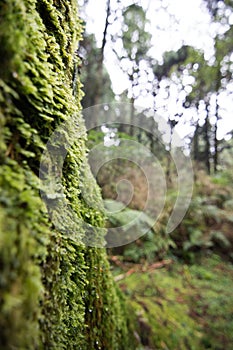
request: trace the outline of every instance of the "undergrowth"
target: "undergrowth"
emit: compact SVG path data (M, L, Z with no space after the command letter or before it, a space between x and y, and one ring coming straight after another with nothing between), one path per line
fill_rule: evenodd
M120 287L127 297L128 302L136 313L137 330L138 338L144 346L138 345L137 350L144 349L153 349L185 350L189 349L196 350L212 349L213 350L228 350L232 349L233 337L233 322L232 318L233 302L232 296L233 280L233 267L229 262L224 262L216 255L201 259L198 264L188 265L173 261L173 264L165 268L141 272L135 272L118 282Z

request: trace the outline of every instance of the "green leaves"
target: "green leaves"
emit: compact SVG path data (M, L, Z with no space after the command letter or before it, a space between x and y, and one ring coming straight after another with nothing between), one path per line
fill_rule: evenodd
M146 14L142 7L134 4L126 8L126 9L123 13L123 17L124 21L123 26L123 32L122 39L124 48L127 56L131 61L135 61L136 65L138 65L140 60L145 58L146 54L150 47L150 42L151 36L146 30L146 22L147 24Z

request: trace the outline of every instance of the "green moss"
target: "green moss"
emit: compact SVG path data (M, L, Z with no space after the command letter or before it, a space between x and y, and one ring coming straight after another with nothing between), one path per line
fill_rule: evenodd
M1 349L98 349L135 349L126 315L125 306L112 280L104 249L85 248L81 241L85 232L83 226L77 227L75 236L72 237L55 229L49 219L46 208L39 195L39 166L42 153L50 136L61 123L69 121L68 127L62 136L68 145L71 140L70 134L74 123L79 126L80 138L67 147L67 155L63 169L62 181L67 201L77 216L86 222L98 227L104 227L104 218L101 213L102 203L100 193L90 172L86 157L86 138L84 124L80 113L81 85L78 80L74 90L72 79L75 61L75 53L82 30L76 7L76 1L48 0L7 0L0 3L0 54L2 58L0 70L0 250L1 255L0 304ZM58 208L52 215L59 215ZM97 229L93 234L99 234Z
M138 324L137 331L144 345L154 349L194 349L231 349L233 331L232 312L233 303L232 300L233 269L231 264L220 260L216 255L201 261L199 265L192 265L192 266L176 264L167 270L163 269L150 272L139 273L135 273L127 277L120 282L120 286L125 292L132 308L137 316L134 321Z

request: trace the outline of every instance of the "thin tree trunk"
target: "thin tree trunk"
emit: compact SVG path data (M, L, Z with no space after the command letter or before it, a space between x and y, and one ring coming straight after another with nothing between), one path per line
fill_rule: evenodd
M214 170L215 174L217 172L218 164L218 155L219 151L218 149L219 143L217 138L217 134L219 117L219 104L218 106L219 93L221 86L221 77L222 79L221 71L220 60L218 63L218 68L216 80L216 120L214 132Z
M219 151L218 146L219 146L219 142L217 138L218 125L219 117L219 107L218 102L219 92L217 92L216 101L216 120L214 132L214 173L217 173L218 163L218 155Z
M134 109L134 105L135 101L134 97L131 97L130 101L131 105L130 112L130 125L129 132L130 136L133 136L134 132L133 122L135 110Z
M100 103L101 91L103 83L103 69L104 55L104 51L106 46L107 40L107 32L109 24L109 18L111 11L110 12L111 7L110 6L110 1L112 0L107 0L107 9L106 14L105 25L103 35L102 44L100 52L100 55L98 59L98 68L97 81L97 85L95 97L94 102L95 105Z
M206 104L206 110L207 114L204 126L204 131L205 149L205 153L204 151L205 159L205 163L208 174L210 174L210 148L209 131L210 127L209 120L209 113L208 108L209 104Z
M193 140L194 144L193 145L193 157L195 161L198 161L199 159L199 126L197 123L196 127Z

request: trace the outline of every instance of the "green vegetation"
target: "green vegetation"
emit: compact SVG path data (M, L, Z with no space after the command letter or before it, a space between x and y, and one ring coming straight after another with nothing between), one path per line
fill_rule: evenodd
M210 177L205 171L195 169L195 182L193 196L189 209L181 223L170 235L166 234L167 217L171 211L176 197L176 187L171 184L166 198L165 209L157 223L154 226L152 218L143 212L144 196L133 197L127 208L123 202L114 200L115 194L111 189L128 171L126 166L116 167L112 166L110 173L108 164L102 171L97 179L102 187L103 196L110 197L104 200L108 215L108 225L124 231L125 235L135 235L139 232L149 231L134 242L122 247L110 249L109 254L112 265L112 271L132 310L132 320L136 327L137 349L178 349L204 349L231 349L232 345L233 324L232 320L233 304L232 294L233 282L233 271L232 200L233 196L232 181L232 173L222 164L224 170ZM142 183L142 173L134 178L135 196ZM131 167L131 177L135 169ZM170 172L171 178L176 175ZM104 179L111 180L106 184Z
M220 350L227 349L231 349L233 338L233 324L232 319L233 301L232 296L233 274L233 269L232 264L223 261L215 254L200 260L198 264L192 265L181 264L178 262L174 262L166 268L150 270L148 265L144 272L136 272L125 278L119 282L121 288L127 296L128 302L136 312L137 328L137 332L144 346L138 346L137 349L170 349L174 350L187 349L199 350L206 349Z
M41 155L49 138L56 127L65 121L70 120L70 127L61 135L68 143L73 121L79 125L80 138L69 148L63 170L63 184L66 197L76 214L94 225L104 226L104 219L100 211L102 205L100 193L91 175L86 159L85 130L80 113L80 101L82 94L78 77L72 80L75 67L78 63L78 58L75 53L81 34L82 28L78 17L76 1L52 1L48 0L16 1L1 1L0 10L0 52L2 59L0 73L0 189L0 259L1 267L0 290L0 325L1 331L0 348L5 350L20 349L134 349L134 344L127 318L126 306L110 275L109 266L104 249L88 248L83 245L81 239L85 233L82 225L76 227L75 239L64 233L58 232L51 223L46 208L39 195L39 166ZM95 207L90 209L81 194L81 189L85 189L85 199L95 203Z
M109 227L118 227L118 232L128 237L136 237L136 241L118 249L113 249L113 254L120 252L127 259L135 262L152 261L156 259L162 259L167 255L174 255L188 262L195 261L196 257L211 252L217 253L232 261L233 257L232 214L232 201L233 195L231 166L232 168L232 159L225 150L227 162L221 159L222 169L217 174L210 176L203 170L199 169L199 164L194 165L194 174L195 180L192 198L188 211L179 226L170 234L166 233L166 227L169 216L172 212L177 195L176 176L174 164L169 164L169 180L164 207L157 221L156 221L150 208L144 211L148 193L148 185L144 174L136 164L124 159L115 159L119 155L118 146L103 146L104 133L99 132L91 131L89 142L90 147L101 144L94 158L100 157L108 159L111 153L114 160L105 162L97 175L97 182L101 188L107 214ZM151 198L154 212L159 211L161 199L164 192L158 193L158 187L151 187L150 191L156 194L156 199ZM164 151L158 154L164 173L167 173L167 155ZM130 154L133 161L139 152L138 148L127 146L125 154ZM120 145L124 144L124 140L128 140L128 134L120 133ZM131 197L129 183L120 183L126 180L133 186L133 194ZM115 131L115 140L119 133ZM144 164L144 171L148 164Z

